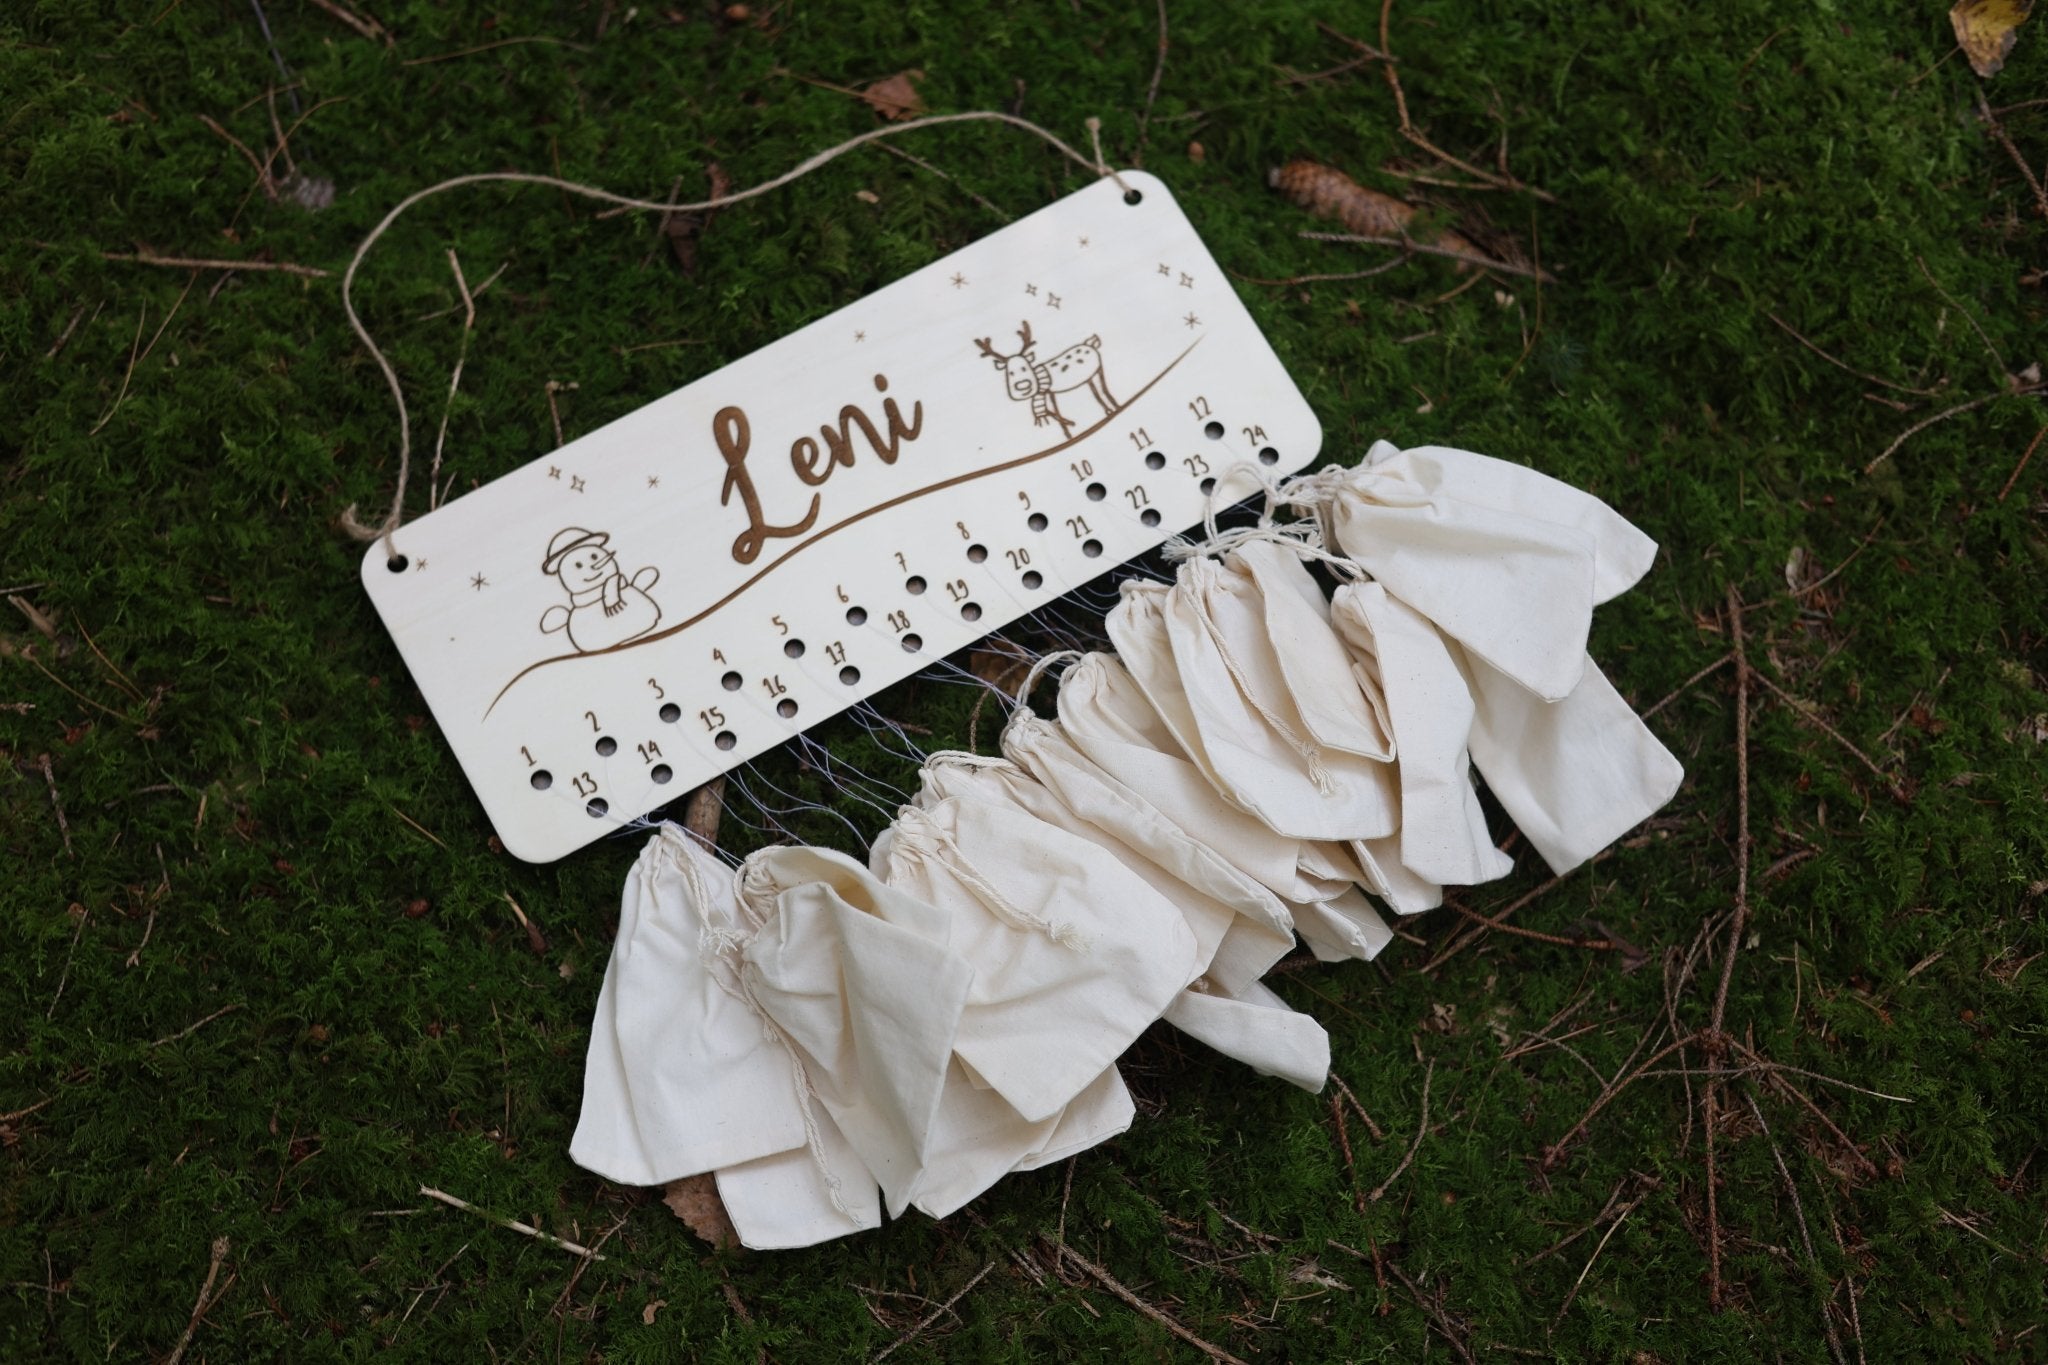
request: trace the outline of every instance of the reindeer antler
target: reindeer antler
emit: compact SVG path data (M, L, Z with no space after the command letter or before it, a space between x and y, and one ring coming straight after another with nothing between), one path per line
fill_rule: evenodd
M1033 344L1030 327L1028 320L1023 322L1019 329L1019 333L1022 350L1030 350Z
M993 359L1004 359L993 347L990 338L977 338L976 343L981 353Z

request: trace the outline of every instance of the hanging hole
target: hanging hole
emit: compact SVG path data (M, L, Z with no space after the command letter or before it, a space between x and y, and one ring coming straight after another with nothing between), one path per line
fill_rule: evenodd
M608 803L602 796L590 800L586 805L586 813L593 818L601 818L609 811Z
M392 556L387 561L387 569L394 574L404 572L409 566L409 560L407 556L401 554Z
M1087 485L1085 492L1088 500L1098 502L1103 500L1106 496L1106 488L1099 481Z
M650 777L655 784L664 785L670 782L673 776L673 772L670 766L666 764L657 764L650 771Z
M1103 547L1100 541L1095 539L1089 539L1084 542L1082 549L1085 556L1091 558L1099 557L1102 553Z
M1147 469L1156 470L1163 468L1166 462L1166 457L1160 452L1155 450L1147 453L1144 457L1144 463Z
M865 624L868 616L863 607L857 605L848 608L845 618L849 625L857 627Z
M1032 531L1036 532L1045 530L1048 524L1048 520L1045 514L1034 512L1027 518L1027 524Z
M1143 198L1142 192L1132 188L1124 194L1123 199L1127 205L1135 206L1141 203Z
M1269 466L1277 464L1279 457L1279 452L1275 448L1268 446L1260 449L1258 453L1258 458L1261 463Z
M921 636L915 633L908 633L901 637L901 646L906 653L915 653L921 650L922 642Z
M721 684L724 690L731 691L738 691L742 685L743 679L738 671L728 671L721 677Z
M680 719L681 709L676 703L664 703L659 709L659 718L666 723L674 723Z
M798 711L798 705L793 699L785 698L777 703L776 709L779 716L785 719L789 719L795 717Z
M1199 486L1201 493L1206 496L1213 492L1216 482L1214 477L1203 478Z
M718 732L714 739L715 747L722 751L729 751L735 748L737 742L736 735L732 732L727 730Z
M841 668L838 676L842 684L849 687L858 685L861 675L858 668L850 665Z
M971 622L979 620L983 611L977 603L970 601L962 605L961 612L963 619Z
M799 639L792 639L784 643L783 651L787 657L794 659L803 657L805 650L804 642Z
M1212 440L1220 439L1224 435L1225 429L1220 422L1211 420L1203 428L1205 436Z
M1042 575L1037 570L1027 570L1022 576L1022 585L1028 590L1037 590L1043 583Z
M1147 508L1141 514L1141 522L1148 527L1157 527L1161 521L1161 514L1156 508Z
M601 736L595 741L594 748L596 753L602 757L610 757L617 751L617 744L614 738L609 736Z
M544 791L550 788L553 782L551 771L544 769L537 769L530 774L529 781L532 788L538 791Z
M983 545L976 543L968 547L966 554L969 561L975 563L982 563L988 558L987 548Z
M921 595L926 589L926 582L921 576L913 575L905 580L905 590L912 595Z

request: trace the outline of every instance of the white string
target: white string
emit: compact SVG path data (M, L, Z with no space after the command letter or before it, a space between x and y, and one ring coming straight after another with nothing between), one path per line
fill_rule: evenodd
M1173 591L1184 594L1242 697L1304 761L1309 775L1317 791L1325 795L1335 794L1335 783L1322 760L1319 746L1295 733L1292 727L1265 705L1251 687L1225 636L1208 609L1207 595L1212 589L1210 584L1197 581L1219 572L1202 559L1191 559L1181 567L1185 578Z
M1027 708L1029 695L1039 679L1049 668L1062 661L1078 660L1085 656L1079 650L1061 650L1043 656L1034 663L1024 679L1015 698L1015 705L1019 708Z
M697 203L677 203L638 199L558 177L519 172L476 173L450 178L412 193L390 210L359 244L343 276L341 301L350 326L381 372L393 397L399 419L399 466L392 506L381 524L372 528L357 520L354 504L343 512L343 525L361 540L382 539L388 554L397 557L393 535L402 522L411 461L410 419L400 381L391 362L374 339L354 307L352 292L355 276L371 248L402 215L425 199L465 186L490 183L534 184L609 203L625 210L673 214L728 207L782 187L863 145L929 126L980 121L1005 124L1036 135L1080 167L1114 179L1129 193L1133 191L1101 156L1098 119L1089 120L1096 153L1093 163L1052 132L1021 117L996 111L969 111L881 126L820 151L786 172L751 187Z
M1078 952L1086 952L1090 945L1086 935L1073 924L1056 922L1015 905L967 859L950 832L943 828L922 808L907 805L899 811L892 850L928 865L942 867L959 880L996 918L1016 929L1040 933L1052 942Z

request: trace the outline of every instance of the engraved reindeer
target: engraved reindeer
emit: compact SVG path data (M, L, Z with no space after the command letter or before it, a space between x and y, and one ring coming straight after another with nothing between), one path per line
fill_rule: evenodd
M1007 356L995 351L990 338L977 338L977 346L1003 375L1010 399L1030 402L1035 426L1057 421L1064 437L1072 434L1074 423L1061 414L1056 395L1085 387L1102 408L1105 419L1122 408L1108 388L1099 336L1091 336L1041 362L1036 355L1028 320L1019 327L1020 350Z

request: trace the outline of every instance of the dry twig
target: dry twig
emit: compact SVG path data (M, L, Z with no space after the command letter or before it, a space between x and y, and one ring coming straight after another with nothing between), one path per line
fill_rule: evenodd
M222 1235L211 1243L209 1268L187 1325L178 1343L166 1361L166 1365L179 1365L189 1347L204 1314L210 1306L209 1297L230 1246L229 1239Z
M994 1270L996 1263L992 1261L985 1264L980 1271L959 1290L911 1328L875 1354L871 1359L871 1365L876 1365L902 1346L919 1336L941 1317L953 1309L956 1304Z
M2026 396L2042 392L2048 385L2036 383L1987 394L1953 406L1924 419L1905 430L1878 455L1864 466L1863 473L1867 476L1871 474L1916 434L1947 419L1975 409L2006 396Z
M1426 1068L1420 1103L1420 1117L1415 1138L1400 1162L1391 1174L1367 1196L1368 1202L1378 1202L1412 1162L1428 1130L1430 1088L1433 1077L1434 1064L1432 1060Z
M1128 1305L1161 1325L1174 1335L1223 1365L1248 1365L1238 1357L1199 1336L1162 1310L1149 1303L1121 1283L1105 1269L1065 1244L1056 1243L1041 1234L1041 1240L1057 1259L1064 1258Z
M422 1185L418 1190L421 1195L458 1209L474 1214L507 1229L590 1260L607 1260L595 1250L541 1231L527 1224L499 1216L457 1197L440 1190Z

